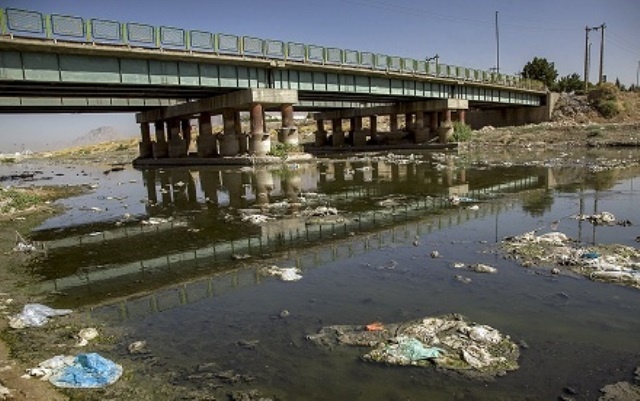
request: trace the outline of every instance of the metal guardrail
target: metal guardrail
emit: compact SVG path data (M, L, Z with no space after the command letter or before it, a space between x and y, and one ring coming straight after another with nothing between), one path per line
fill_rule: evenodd
M126 45L148 48L231 55L254 58L274 59L315 64L322 64L411 74L419 76L431 76L477 83L485 83L513 88L536 90L545 90L545 86L542 82L525 78L480 70L380 54L297 43L220 33L214 33L161 26L157 27L151 25L131 22L127 23L98 19L86 19L81 17L55 14L47 15L39 12L12 8L0 8L0 34L18 37L32 37L81 42Z

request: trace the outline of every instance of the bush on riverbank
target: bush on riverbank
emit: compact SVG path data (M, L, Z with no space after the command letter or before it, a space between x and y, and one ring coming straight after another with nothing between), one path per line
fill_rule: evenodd
M613 83L604 83L599 85L588 93L588 98L593 107L605 118L611 118L619 114L623 110L619 97L620 91Z
M466 142L470 140L472 134L472 130L470 126L464 123L460 122L453 122L454 132L452 138L452 142Z

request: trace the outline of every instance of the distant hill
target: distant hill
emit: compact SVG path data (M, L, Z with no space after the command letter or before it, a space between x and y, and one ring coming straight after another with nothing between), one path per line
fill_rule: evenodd
M75 147L98 144L99 143L123 140L132 138L132 136L130 135L123 134L113 127L109 126L104 126L93 129L85 134L77 138L71 142L71 146Z

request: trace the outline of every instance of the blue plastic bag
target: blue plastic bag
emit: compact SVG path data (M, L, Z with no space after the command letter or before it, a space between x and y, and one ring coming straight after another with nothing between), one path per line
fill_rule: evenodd
M107 359L96 353L89 353L87 354L80 354L76 356L72 365L64 367L58 370L50 377L49 381L57 387L70 388L98 388L105 387L112 384L118 380L122 374L124 368L108 359Z

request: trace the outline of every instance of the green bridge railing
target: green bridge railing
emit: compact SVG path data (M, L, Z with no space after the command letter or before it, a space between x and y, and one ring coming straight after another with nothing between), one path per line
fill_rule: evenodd
M0 9L0 34L21 37L31 37L91 43L134 46L146 48L208 53L289 61L404 73L454 79L471 82L486 83L514 88L545 91L545 86L542 82L511 75L504 74L395 56L298 43L219 33L214 33L163 26L157 27L151 25L131 22L127 23L101 19L86 19L81 17L56 14L43 14L39 12L12 8Z

